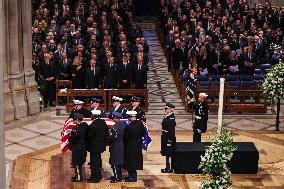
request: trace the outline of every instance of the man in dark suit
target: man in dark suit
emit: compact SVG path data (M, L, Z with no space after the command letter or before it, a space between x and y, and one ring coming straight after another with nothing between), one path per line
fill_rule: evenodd
M128 177L124 178L126 182L136 182L137 180L137 170L143 170L143 164L142 143L142 137L146 134L146 130L141 121L136 119L136 116L137 112L133 111L127 111L127 114L131 122L129 126L125 129L124 137L125 147L125 156L124 167L128 172Z
M58 79L63 80L68 80L72 77L70 77L72 67L72 63L67 57L67 53L63 52L61 55L63 56L61 57L63 58L59 59L57 67L57 73Z
M246 47L244 47L244 52L242 56L243 64L242 69L242 73L245 74L252 75L254 74L254 70L256 63L255 65L256 60L256 56L253 52L253 48L251 44L250 46Z
M123 55L123 59L121 64L120 62L119 69L119 88L124 89L129 89L131 87L132 71L133 73L132 66L129 62L128 57L125 53L125 55Z
M40 77L44 80L44 88L43 95L44 107L46 108L48 104L53 107L55 106L54 102L55 92L56 69L55 68L54 62L50 61L50 55L47 51L45 54L44 52L44 61L40 62L39 67L39 73Z
M206 97L209 96L205 93L200 93L198 98L198 102L199 103L195 104L195 118L193 126L193 142L201 142L201 133L205 133L207 130L208 112L208 105L206 101Z
M102 119L100 117L101 111L99 110L92 110L93 117L93 121L88 128L87 133L87 140L89 144L90 158L91 178L87 181L91 183L96 183L100 181L102 179L101 170L102 163L101 154L102 153L106 150L106 146L105 139L107 137L108 133L108 128L106 122Z
M135 86L133 86L137 89L142 89L148 87L146 86L147 84L147 68L144 64L143 66L143 58L142 56L138 56L137 63L138 64L134 66L133 78L134 82L133 82Z
M109 89L116 89L118 84L118 73L119 75L118 69L118 65L116 64L114 64L114 59L115 58L111 57L108 64L106 66L105 64L104 75L104 88Z
M101 88L100 84L101 82L101 71L99 67L97 66L96 65L96 61L95 59L91 59L90 62L91 67L87 68L85 75L85 84L87 89Z

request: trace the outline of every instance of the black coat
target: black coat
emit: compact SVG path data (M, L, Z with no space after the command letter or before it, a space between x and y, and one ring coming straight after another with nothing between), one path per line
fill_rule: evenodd
M196 130L198 129L202 131L202 133L205 133L207 130L208 113L209 107L208 109L208 104L205 102L201 103L199 103L194 105L195 107L195 123L194 121L193 129Z
M85 75L85 85L87 89L90 89L99 88L99 86L101 82L101 72L99 67L95 67L95 75L94 72L91 68L87 68Z
M126 127L124 135L125 149L125 157L124 166L126 170L131 171L138 170L142 170L143 168L143 163L142 144L142 137L146 134L146 130L141 121L139 120L134 120L136 121L132 121L130 125Z
M117 88L118 82L118 66L115 64L113 64L111 68L110 65L106 65L104 71L104 88L108 88L106 89L113 88Z
M131 63L127 63L125 67L123 63L122 62L119 66L118 70L119 72L118 76L119 80L119 86L122 87L123 85L127 85L128 87L126 88L129 88L132 81L132 76L133 68ZM126 80L127 80L127 84L125 84L121 81Z
M71 75L72 64L70 60L67 60L66 66L63 62L63 60L59 60L61 61L58 61L57 68L57 73L58 79L64 80L68 80L72 77L69 76L71 76L70 73ZM66 77L62 74L67 74L67 77Z
M84 118L91 118L92 114L91 111L90 111L87 109L83 107L79 110L77 110L74 108L71 112L69 118L74 118L74 113L78 113L82 115L83 115Z
M86 137L86 132L88 125L87 123L83 122L81 122L81 123L75 126L72 130L71 135L68 140L71 144L72 156L72 165L75 166L82 166L86 161L86 154L87 156L86 149L86 145L85 141L86 141L85 135Z
M39 73L42 78L45 79L52 77L56 77L56 67L54 62L52 61L50 61L48 65L46 62L42 61L41 63L40 61L39 68ZM48 82L55 82L55 79L51 81L45 81Z
M138 89L146 88L145 86L147 83L147 68L146 66L142 64L140 70L138 69L138 65L135 65L133 71L133 77L135 88Z
M87 132L87 139L88 143L89 151L93 153L101 153L105 151L106 149L106 144L105 140L108 134L108 128L106 122L102 119L95 119L89 126Z
M172 114L165 116L165 117L162 122L162 128L161 143L161 155L164 156L172 156L174 151L176 139L175 134L175 125L176 127L175 117L173 113Z
M124 132L126 127L125 122L121 121L119 122L114 124L111 130L110 131L109 141L110 145L109 149L110 153L110 156L109 161L110 165L123 165L124 163Z
M72 85L73 89L81 89L85 88L84 79L85 81L85 71L82 65L81 64L81 68L77 70L77 66L73 66L72 69L72 74L75 74L72 77Z

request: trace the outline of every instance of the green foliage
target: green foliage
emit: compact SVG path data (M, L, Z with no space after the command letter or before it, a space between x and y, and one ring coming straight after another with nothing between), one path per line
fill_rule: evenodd
M204 156L201 156L201 161L199 167L203 173L209 175L209 179L203 181L201 185L201 189L225 189L231 186L232 182L229 170L227 166L227 162L232 158L233 154L237 147L233 143L233 137L234 133L225 129L227 125L223 122L223 127L219 134L216 135L213 140L213 143L209 146L207 148Z

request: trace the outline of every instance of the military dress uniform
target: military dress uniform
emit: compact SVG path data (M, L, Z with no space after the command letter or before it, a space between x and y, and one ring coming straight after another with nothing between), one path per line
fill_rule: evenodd
M138 106L134 108L132 108L132 111L136 111L137 112L136 117L137 120L141 120L145 122L146 122L146 118L145 113L142 109L142 108ZM131 98L131 102L139 102L139 104L142 100L141 98L134 96Z
M201 142L201 133L205 133L207 130L208 112L208 105L206 101L205 101L201 103L196 103L195 106L195 120L193 126L193 142Z
M94 113L95 117L93 121L89 126L87 132L87 140L89 144L90 158L91 178L87 181L90 182L95 182L93 183L99 182L102 178L101 172L102 164L101 153L103 153L106 149L106 144L105 140L108 134L108 128L106 123L105 120L101 119L99 115L102 113L98 110L92 111Z
M162 122L162 126L161 145L161 154L162 156L166 156L166 168L161 170L161 171L166 173L172 172L171 166L170 163L170 158L173 155L176 141L175 130L176 123L175 118L173 111L165 116ZM167 107L172 108L176 107L175 106L169 103L167 103L165 108Z
M92 111L93 110L100 110L101 112L100 117L104 118L108 117L106 115L106 113L100 106L95 109L93 108L89 109ZM97 98L92 98L91 101L91 103L96 103L94 102L98 103L101 103L101 99Z
M68 139L71 145L72 157L72 163L71 163L74 168L75 172L75 176L71 180L75 182L79 181L83 181L84 179L82 167L83 165L86 161L86 140L85 135L86 137L86 132L88 125L87 123L83 122L80 123L73 127L70 137ZM78 118L81 122L83 120L83 116L79 114L75 113L74 115L74 119L77 120ZM79 171L79 176L78 174Z
M92 116L91 110L90 112L88 109L87 109L83 107L80 108L82 109L77 110L77 105L81 105L85 103L84 102L79 100L73 100L75 107L71 112L69 118L74 118L74 114L76 113L80 114L85 118L91 118Z
M143 124L140 120L135 120L131 121L130 125L126 127L124 135L125 151L124 167L128 172L128 177L124 180L127 182L136 182L137 180L137 170L143 170L143 164L142 143L142 137L146 134L146 130ZM135 112L133 111L128 111L131 112Z
M113 111L114 112L121 113L122 114L122 118L127 118L126 111L127 111L126 108L124 108L121 104L117 107L112 107L110 111L110 113L111 115ZM123 99L119 97L113 96L112 99L113 102L122 102Z
M109 140L109 147L110 155L109 162L111 166L113 171L113 175L111 178L111 183L114 183L122 181L122 174L121 170L122 166L124 163L124 133L126 126L125 122L121 121L119 121L113 125L112 129L110 129ZM116 118L120 119L123 115L115 112L111 114L110 118Z

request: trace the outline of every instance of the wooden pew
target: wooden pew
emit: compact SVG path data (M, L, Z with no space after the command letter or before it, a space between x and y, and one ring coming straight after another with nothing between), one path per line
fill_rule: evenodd
M108 93L108 109L109 111L112 107L112 97L114 96L118 96L124 99L124 100L122 103L124 107L130 107L130 101L132 96L136 96L141 97L144 101L140 103L140 107L146 112L148 111L149 102L148 101L148 89L119 89L115 90L109 90Z
M227 100L228 106L228 112L248 113L266 113L267 111L267 105L265 102L261 102L262 92L262 90L260 89L254 89L246 90L240 89L242 90L227 90L226 93ZM240 102L238 103L232 103L232 98L230 97L236 97L240 99ZM254 102L247 102L245 101L247 98L254 99Z
M71 112L74 107L73 101L74 97L89 97L89 98L93 97L97 97L101 98L102 102L101 101L101 106L105 111L107 108L107 94L106 90L100 89L67 89L67 99L66 108L67 112ZM91 103L86 103L86 108L89 108L90 104Z
M129 107L130 105L130 100L132 96L136 96L140 97L144 99L144 102L141 103L141 107L144 111L148 111L148 105L149 107L148 98L148 89L110 89L112 90L104 89L67 89L67 101L66 108L67 112L71 112L74 107L73 101L74 97L90 97L88 98L94 97L98 97L102 99L101 105L102 109L103 109L107 111L111 110L112 104L111 100L112 96L118 96L126 99L127 100L123 102L124 107ZM87 102L85 106L85 107L89 109L90 103Z

